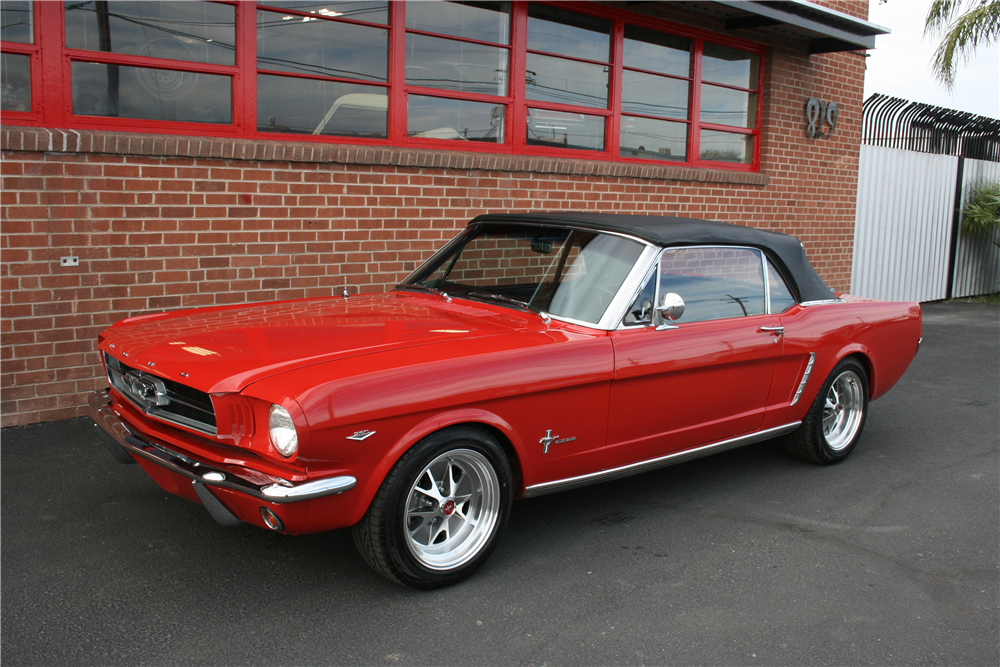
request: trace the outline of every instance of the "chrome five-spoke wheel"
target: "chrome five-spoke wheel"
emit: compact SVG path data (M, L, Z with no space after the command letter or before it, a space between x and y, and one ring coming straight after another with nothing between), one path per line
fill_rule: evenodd
M492 534L498 518L500 499L499 481L491 464L481 453L468 449L458 449L439 456L429 463L419 475L409 492L406 504L406 530L407 546L416 560L432 570L446 570L463 565L477 554Z
M441 430L422 439L402 455L386 476L363 518L353 529L355 543L364 559L379 573L402 584L427 589L454 584L475 572L489 557L508 518L513 497L511 468L503 448L485 429L475 425L460 425Z
M845 459L858 442L865 423L869 398L867 369L858 357L848 357L838 363L820 388L800 428L785 438L785 445L789 452L798 457L812 462L824 464L836 463Z
M862 395L862 387L860 377L853 371L848 370L840 374L830 385L823 409L822 426L827 445L835 452L843 451L854 439L862 422L864 401Z

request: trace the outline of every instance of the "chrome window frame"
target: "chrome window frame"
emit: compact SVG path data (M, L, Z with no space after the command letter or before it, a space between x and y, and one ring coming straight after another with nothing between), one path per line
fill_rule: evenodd
M628 308L634 303L650 274L658 268L663 253L669 250L710 249L724 249L747 250L757 253L760 259L765 296L765 312L761 315L772 315L770 299L770 285L767 272L768 260L765 253L762 249L750 246L701 244L703 245L656 247L657 251L653 260L643 273L643 279L636 284L630 292L631 296L619 314L615 330L626 330L656 326L655 317L654 322L626 325L624 319L628 312ZM660 284L658 279L655 284L654 303L658 303L660 298ZM683 324L693 324L696 322L689 322ZM703 321L717 321L715 320L699 320ZM726 319L738 319L736 318L722 318ZM641 263L637 261L637 266Z

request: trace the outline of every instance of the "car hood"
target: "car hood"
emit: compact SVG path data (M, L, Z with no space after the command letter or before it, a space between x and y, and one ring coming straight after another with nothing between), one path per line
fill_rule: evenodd
M363 295L347 298L323 298L192 310L140 316L120 321L102 334L100 348L131 367L211 393L238 392L251 383L283 371L367 353L473 337L494 336L525 328L538 328L543 325L535 315L501 307L460 300L447 302L439 296L400 292L377 295Z

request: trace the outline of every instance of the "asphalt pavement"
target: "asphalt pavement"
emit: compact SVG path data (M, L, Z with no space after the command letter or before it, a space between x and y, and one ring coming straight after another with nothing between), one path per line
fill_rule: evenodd
M516 503L508 528L494 556L476 576L452 588L422 593L396 585L371 572L354 549L349 531L289 538L246 525L228 528L217 525L201 506L162 492L138 467L115 463L84 419L9 428L0 432L2 614L0 656L4 667L39 665L985 665L1000 665L1000 568L1000 305L925 303L924 346L900 384L872 405L863 440L847 462L827 468L800 462L768 442L623 480Z

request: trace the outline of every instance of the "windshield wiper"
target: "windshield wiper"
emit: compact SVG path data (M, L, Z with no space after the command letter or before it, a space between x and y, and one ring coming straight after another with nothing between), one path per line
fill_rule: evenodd
M417 283L401 283L396 285L396 289L403 289L401 290L409 289L419 291L424 291L441 296L448 302L452 302L452 298L446 293L438 289Z
M551 322L550 316L546 313L537 309L525 302L503 295L492 293L469 292L462 296L479 297L497 300L514 305L522 309L537 315L547 324Z

